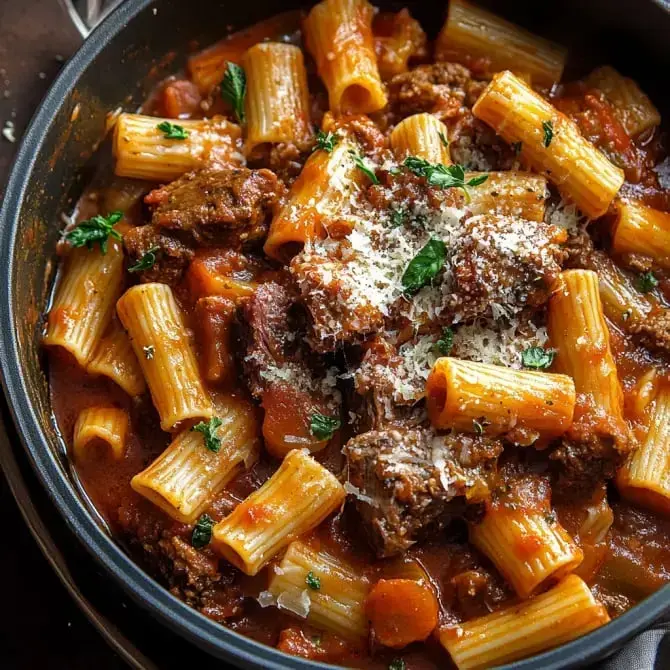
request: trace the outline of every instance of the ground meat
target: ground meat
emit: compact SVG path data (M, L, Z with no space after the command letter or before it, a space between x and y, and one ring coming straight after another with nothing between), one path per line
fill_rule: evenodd
M437 436L433 431L425 429L395 429L383 431L372 431L351 439L343 449L347 460L348 481L356 498L356 506L363 519L371 544L380 558L402 553L431 530L441 528L460 507L449 502L464 496L470 502L482 501L488 494L487 480L503 445L497 440L460 434Z
M138 262L150 251L155 254L155 262L153 266L141 272L142 281L165 283L171 285L177 284L194 256L194 252L190 245L180 240L178 230L173 234L169 231L164 231L152 225L134 227L124 234L123 239L125 250L128 257L129 268Z
M304 303L310 315L312 332L309 343L315 351L322 352L334 351L338 346L344 343L354 344L360 342L370 333L382 328L384 323L384 316L378 308L371 304L361 303L360 299L352 299L352 295L358 295L358 287L349 282L346 268L348 261L323 255L306 249L291 260L290 271L299 289Z
M632 322L628 327L629 332L636 336L639 342L644 346L650 349L663 353L670 354L670 310L666 309L662 309L652 313L641 320Z
M385 157L386 143L386 139L376 124L365 115L345 115L340 117L327 127L327 130L336 134L343 134L351 136L357 140L364 154L379 163L383 162Z
M471 79L469 70L461 65L453 63L437 63L420 66L408 72L394 76L389 83L389 106L399 119L416 113L427 112L433 114L442 121L455 117L465 102L467 90Z
M254 150L253 155L248 158L248 166L253 167L267 167L273 172L288 186L293 183L300 173L310 153L308 149L298 146L292 142L284 142L276 144L264 144Z
M543 223L533 223L532 227L525 221L511 217L495 216L475 216L466 221L463 235L457 239L452 259L453 275L453 291L447 302L448 309L457 321L467 321L480 316L492 316L496 318L506 313L519 311L525 307L536 307L545 303L550 295L550 289L561 270L566 255L558 244L566 239L564 231Z
M251 170L244 168L215 169L205 168L187 174L167 185L151 192L145 198L145 202L151 209L152 215L151 224L161 229L178 230L190 234L197 245L218 245L238 248L243 244L262 240L267 233L268 221L285 189L274 173L267 169Z

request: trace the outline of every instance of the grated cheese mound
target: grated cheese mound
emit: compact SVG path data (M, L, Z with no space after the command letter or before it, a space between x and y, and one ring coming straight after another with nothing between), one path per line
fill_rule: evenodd
M576 230L585 222L586 217L580 213L576 205L562 199L554 204L549 204L546 209L545 218L545 222L571 232Z

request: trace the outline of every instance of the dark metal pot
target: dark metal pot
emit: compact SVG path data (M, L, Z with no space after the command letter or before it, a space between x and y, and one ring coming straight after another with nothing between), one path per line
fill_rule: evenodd
M53 277L55 247L61 226L60 213L69 211L91 174L95 162L94 149L101 138L106 113L121 106L132 111L155 83L169 72L182 67L192 39L203 45L216 41L231 27L244 27L295 4L271 0L246 5L208 0L128 0L105 20L62 71L37 112L19 150L0 214L0 353L5 393L24 447L40 479L61 514L82 543L135 600L161 622L211 654L245 668L311 668L328 666L284 655L218 625L176 599L137 566L113 540L78 489L67 460L64 444L53 422L48 391L39 344L44 310ZM670 35L670 15L666 4L658 0L592 0L588 2L549 0L542 2L487 3L513 20L569 46L574 60L585 67L609 62L637 80L662 108L667 96L663 90L670 51L665 43ZM514 665L518 669L541 668L545 670L574 667L602 658L670 609L670 587L666 587L614 622L572 643ZM436 31L443 21L443 2L405 2L428 30ZM174 59L160 59L169 52L176 52ZM374 0L377 5L397 4Z

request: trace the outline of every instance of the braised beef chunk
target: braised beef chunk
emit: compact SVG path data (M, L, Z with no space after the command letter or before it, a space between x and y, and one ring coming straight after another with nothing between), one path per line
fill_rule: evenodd
M448 302L449 310L462 322L481 316L492 316L496 318L505 313L517 312L526 307L536 307L545 303L550 295L550 289L560 272L565 255L559 244L565 237L565 232L556 227L538 222L533 223L510 217L492 215L472 217L464 225L464 233L456 240L452 259L453 275L453 292Z
M128 257L128 266L131 267L140 261L147 253L152 252L155 257L155 263L149 268L141 271L141 277L143 281L158 282L174 285L178 283L194 255L193 249L168 231L163 231L152 225L134 227L124 234L123 240L126 253Z
M267 169L251 170L244 168L216 169L206 168L186 174L169 184L151 192L145 198L145 202L152 210L152 224L162 229L188 231L196 243L238 247L243 244L263 239L267 233L268 223L274 207L283 193L284 187L273 172Z
M461 496L471 503L478 502L485 498L488 492L487 478L495 466L495 460L502 451L502 442L483 437L458 434L439 436L427 429L393 429L382 431L371 431L351 439L343 449L347 460L348 481L356 498L356 506L364 522L370 542L380 558L402 553L432 530L441 528L459 508L449 502Z
M467 68L459 64L442 62L418 67L408 72L396 75L389 81L389 107L401 118L417 113L426 112L433 114L443 121L457 115L466 98L466 93L471 83L470 72Z

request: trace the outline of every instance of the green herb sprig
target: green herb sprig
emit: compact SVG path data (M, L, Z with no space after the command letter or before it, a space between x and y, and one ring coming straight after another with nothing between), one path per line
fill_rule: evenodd
M409 263L401 279L401 283L405 293L410 295L415 293L432 280L439 272L443 266L446 259L446 247L443 241L436 238L431 238L428 242Z
M89 249L92 249L96 243L99 244L102 255L106 254L108 239L109 237L121 241L122 235L112 227L120 221L123 215L121 211L114 211L105 216L97 215L89 219L82 222L69 232L65 234L64 238L74 247L81 247L85 246Z
M164 133L165 139L180 140L186 140L189 135L189 131L182 126L168 121L164 121L157 125L158 130Z
M380 182L373 169L368 166L365 160L365 158L353 150L349 150L348 152L353 158L356 165L370 180L373 184L378 185Z
M311 415L310 424L310 431L313 436L320 440L327 440L331 439L335 431L339 429L341 425L341 421L336 417L330 417L317 412Z
M204 446L209 450L215 453L220 451L222 444L221 438L217 435L217 431L223 423L222 419L218 417L213 417L207 422L201 422L195 425L191 429L191 431L199 432L203 434L204 438Z
M462 165L457 164L446 166L440 163L436 164L432 164L424 159L413 156L410 156L405 159L403 165L416 175L425 178L429 185L445 189L448 188L458 188L463 190L469 202L470 197L468 188L480 185L488 180L488 175L484 174L473 177L466 181L465 175L465 171Z
M542 347L530 347L522 352L522 362L524 367L531 369L546 369L550 367L554 360L556 352L552 349L545 349Z
M207 514L203 514L198 520L193 530L191 538L191 543L194 548L200 549L208 545L211 540L213 527L217 523Z
M552 120L547 120L542 122L543 136L543 145L546 149L549 147L553 139L554 135L554 131L553 124Z
M151 269L154 265L157 259L156 253L160 248L156 246L149 249L141 258L138 262L128 268L128 272L134 273Z
M224 77L221 83L221 94L223 99L230 104L239 123L245 123L245 113L244 108L247 84L244 69L240 66L231 62L227 62Z
M316 134L314 151L318 150L322 150L330 154L339 142L339 136L334 133L320 131Z

